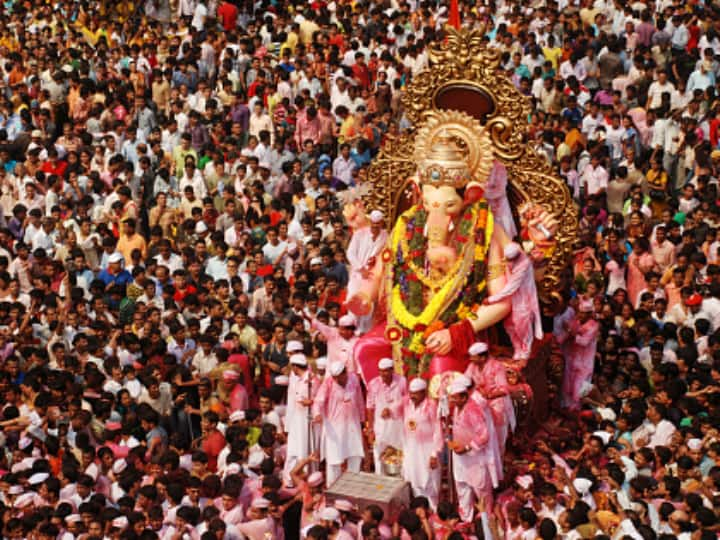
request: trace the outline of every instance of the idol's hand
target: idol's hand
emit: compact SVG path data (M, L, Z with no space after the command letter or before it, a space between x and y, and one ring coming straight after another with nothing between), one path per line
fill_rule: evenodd
M428 353L444 355L448 354L452 348L452 343L450 331L448 329L444 329L433 332L426 340L426 348Z

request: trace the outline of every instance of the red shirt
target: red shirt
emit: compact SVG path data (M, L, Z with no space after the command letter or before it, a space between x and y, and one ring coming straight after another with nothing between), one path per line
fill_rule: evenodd
M248 97L253 97L255 96L257 91L257 87L261 84L265 84L267 83L262 83L256 80L257 81L253 81L248 88Z
M368 67L365 63L361 65L356 63L352 67L353 76L358 82L362 89L369 89L370 85L370 75Z
M51 161L47 161L42 164L40 170L46 174L51 175L56 175L62 177L67 167L67 163L61 160L58 160L54 167Z
M225 31L232 31L236 26L238 14L238 10L236 6L235 6L229 2L223 2L217 10L218 17L222 20L222 24Z
M216 430L207 435L203 441L201 447L208 457L208 462L207 467L209 471L213 473L217 471L217 457L226 444L226 440L220 431Z
M339 33L334 36L328 38L328 44L337 46L341 53L345 51L345 43L344 38L342 34Z
M185 288L181 289L177 288L173 296L173 300L177 302L183 301L186 296L198 292L194 286L188 284Z
M710 122L709 132L709 136L712 148L717 148L719 139L718 132L720 126L720 119L714 117Z

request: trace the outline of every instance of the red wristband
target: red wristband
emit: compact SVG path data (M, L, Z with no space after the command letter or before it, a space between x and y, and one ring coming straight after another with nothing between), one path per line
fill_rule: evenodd
M464 357L467 353L468 348L475 342L475 333L471 323L469 320L465 319L465 320L455 323L448 328L451 336L452 346L452 355L458 357Z

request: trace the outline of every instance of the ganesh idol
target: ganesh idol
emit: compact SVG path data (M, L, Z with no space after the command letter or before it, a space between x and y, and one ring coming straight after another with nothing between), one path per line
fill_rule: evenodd
M489 134L476 119L457 111L441 111L434 114L418 131L414 141L414 160L418 168L412 180L417 190L417 203L398 217L379 256L370 260L372 265L357 273L361 282L353 286L354 293L347 301L347 308L359 318L374 313L373 329L360 338L354 353L364 379L371 378L378 358L392 355L398 367L410 375L429 377L450 370L464 371L467 349L483 331L500 322L528 326L507 334L531 340L540 332L539 310L531 263L519 264L517 245L500 223L513 218L496 219L484 194L490 175L497 167ZM557 223L542 210L538 210L538 218L546 235L554 232ZM528 349L527 344L513 343L513 347ZM515 268L522 269L525 275L513 274ZM523 317L511 317L514 310Z

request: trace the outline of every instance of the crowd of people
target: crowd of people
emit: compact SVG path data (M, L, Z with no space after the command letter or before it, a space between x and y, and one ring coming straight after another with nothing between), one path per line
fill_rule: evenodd
M353 234L343 216L343 192L364 185L369 164L386 138L411 128L400 101L408 84L428 65L427 46L442 38L450 13L449 3L411 0L379 2L149 0L143 4L9 2L0 12L0 381L4 402L1 407L0 499L2 538L44 540L410 539L611 540L711 540L720 534L720 219L717 176L720 171L720 11L712 2L576 0L459 2L461 25L485 31L487 45L501 51L502 68L532 105L527 140L566 181L578 209L579 229L570 289L559 312L544 312L544 329L553 346L549 420L533 435L514 428L522 419L517 397L533 400L522 373L504 365L481 340L468 348L469 370L447 387L453 418L420 378L405 379L383 358L377 379L361 381L351 352L363 325L346 311ZM387 472L388 456L397 450L413 498L396 516L381 506L328 497L328 488L345 471ZM374 210L366 242L381 244L385 216Z

